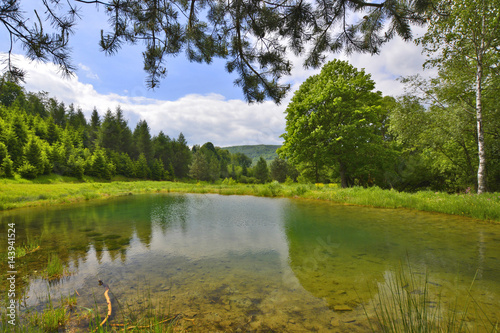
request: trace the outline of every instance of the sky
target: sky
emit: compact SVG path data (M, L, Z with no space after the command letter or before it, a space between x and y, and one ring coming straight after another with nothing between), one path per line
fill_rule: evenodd
M125 46L115 55L107 56L99 50L100 29L108 30L107 18L102 9L96 10L95 5L80 5L81 17L71 38L72 62L76 68L75 75L69 78L62 77L56 65L51 63L31 62L26 58L19 44L14 45L15 64L27 71L25 89L32 92L45 91L67 105L72 104L81 108L88 119L95 106L101 116L109 109L113 111L120 106L132 130L140 119L146 120L154 136L161 131L175 139L181 131L190 145L212 142L216 146L224 147L234 145L281 144L283 140L279 136L285 132L285 110L294 92L309 76L319 73L320 69L314 70L303 69L300 58L293 57L294 69L289 77L284 78L283 82L290 84L292 88L280 106L271 101L251 104L246 103L240 88L233 85L237 75L225 72L225 60L218 59L209 65L189 62L184 54L167 60L167 77L161 81L159 88L152 90L146 89L142 57L143 45ZM429 71L423 72L424 57L418 45L395 38L383 47L379 55L373 56L366 54L332 54L327 58L346 60L359 69L364 68L376 83L376 89L386 95L397 96L403 93L403 85L396 80L400 77L417 74L430 75ZM0 54L4 59L10 45L6 29L0 26ZM416 28L416 34L423 33L423 28ZM26 7L25 11L29 14L33 9Z

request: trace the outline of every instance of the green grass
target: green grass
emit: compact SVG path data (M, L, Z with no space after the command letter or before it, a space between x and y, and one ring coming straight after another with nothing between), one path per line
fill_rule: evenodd
M18 312L16 316L16 325L7 324L7 320L11 318L6 317L4 312L2 312L0 328L0 332L5 332L18 333L25 332L61 332L69 322L71 320L72 310L76 303L76 296L70 296L66 298L61 297L60 303L57 307L53 302L48 292L48 301L46 306L42 309L30 310L20 313Z
M68 274L68 273L63 265L62 261L60 259L57 255L58 254L51 254L48 260L48 264L46 270L46 275L49 280L57 279L63 277L63 276Z
M223 181L213 184L203 182L199 183L136 181L91 182L90 178L85 182L79 182L73 178L56 176L45 176L45 178L29 181L22 179L0 180L0 210L11 209L25 207L46 206L93 200L100 200L112 197L136 194L151 193L213 193L225 195L249 195L271 197L285 197L324 200L345 204L390 208L404 208L465 216L483 220L500 221L500 193L488 193L480 195L470 194L451 194L438 192L424 191L413 193L408 193L391 190L383 190L376 187L368 188L356 187L344 189L340 188L335 184L280 184L276 182L265 184L234 184L234 181Z

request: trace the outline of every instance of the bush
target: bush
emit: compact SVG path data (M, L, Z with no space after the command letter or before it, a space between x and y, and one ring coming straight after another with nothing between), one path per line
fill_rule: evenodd
M278 181L273 181L273 182L267 185L267 187L269 190L272 197L278 196L282 192L283 188L279 183Z
M285 185L291 185L295 182L294 181L291 177L287 176L285 181Z
M32 165L28 162L25 161L23 165L22 166L18 168L18 173L24 178L29 179L33 179L37 177L38 175L37 168Z
M14 176L13 171L13 162L10 157L10 156L6 155L8 156L4 158L0 168L0 176L11 178Z
M304 194L308 191L307 187L303 185L299 185L292 191L292 195L295 195L300 196Z
M254 177L241 176L239 179L240 184L241 183L248 184L253 184L258 183L258 180Z
M222 185L234 185L237 183L234 179L233 181L233 178L226 178L222 181Z
M85 169L85 161L80 157L76 157L75 155L71 155L68 160L68 167L69 169L68 174L75 177L80 180L84 179L83 178L84 173Z

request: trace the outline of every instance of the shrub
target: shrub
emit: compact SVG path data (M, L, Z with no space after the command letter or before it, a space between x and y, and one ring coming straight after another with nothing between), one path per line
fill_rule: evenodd
M269 190L271 196L273 197L277 196L282 193L283 188L279 183L278 181L273 181L273 182L267 185L267 187Z
M38 169L29 163L26 160L22 166L18 168L18 173L24 178L28 179L32 179L36 178L38 174L37 170Z
M14 176L13 173L13 162L10 157L10 156L6 155L8 156L4 158L0 168L0 176L11 178Z
M241 183L250 184L254 184L258 182L258 180L254 177L241 176L239 179L240 184Z
M231 178L226 178L222 181L222 185L235 185L236 183L235 179L234 181L233 178L229 177Z
M307 187L304 185L299 185L292 191L292 195L295 195L300 196L304 194L308 191Z

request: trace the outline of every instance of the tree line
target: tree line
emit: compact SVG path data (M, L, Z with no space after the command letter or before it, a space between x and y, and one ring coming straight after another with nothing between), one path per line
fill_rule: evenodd
M490 191L500 191L500 110L495 91L498 91L498 77L492 77L485 83L482 101L483 111L483 153L485 162L479 163L481 152L478 147L478 129L474 109L476 94L470 82L475 79L471 75L467 81L462 69L455 68L441 71L439 77L427 81L418 76L409 77L402 80L407 86L407 93L397 98L385 96L374 90L375 85L369 74L355 68L347 62L335 60L325 65L320 73L307 79L296 92L286 110L286 131L282 136L285 142L278 152L298 169L300 182L339 182L342 187L361 186L376 186L404 191L433 190L453 192L476 191L480 193L478 168L484 163L484 181Z
M129 178L159 180L190 179L201 181L214 181L227 178L244 183L263 183L273 179L285 180L289 175L296 178L295 174L287 169L285 161L274 161L269 167L262 157L253 167L251 158L241 153L233 153L215 146L210 142L190 148L182 132L176 138L171 138L161 131L156 135L152 135L146 120L140 120L132 131L119 106L112 112L109 108L102 117L95 108L87 120L82 109L71 104L67 106L44 92L38 93L27 92L17 84L1 79L0 84L0 177L13 177L16 173L28 179L53 173L82 179L87 176L108 180L117 175Z
M436 1L427 17L427 33L416 40L428 58L424 66L435 68L438 74L430 79L413 76L400 79L407 87L406 93L398 98L384 97L374 90L374 84L369 75L354 68L346 62L334 61L325 65L320 74L311 77L302 84L287 109L287 126L281 155L295 162L304 175L317 181L339 179L343 187L357 184L366 186L372 184L404 190L432 189L451 191L476 190L478 194L491 190L500 190L500 110L498 99L500 84L499 59L500 41L500 0L462 1Z

